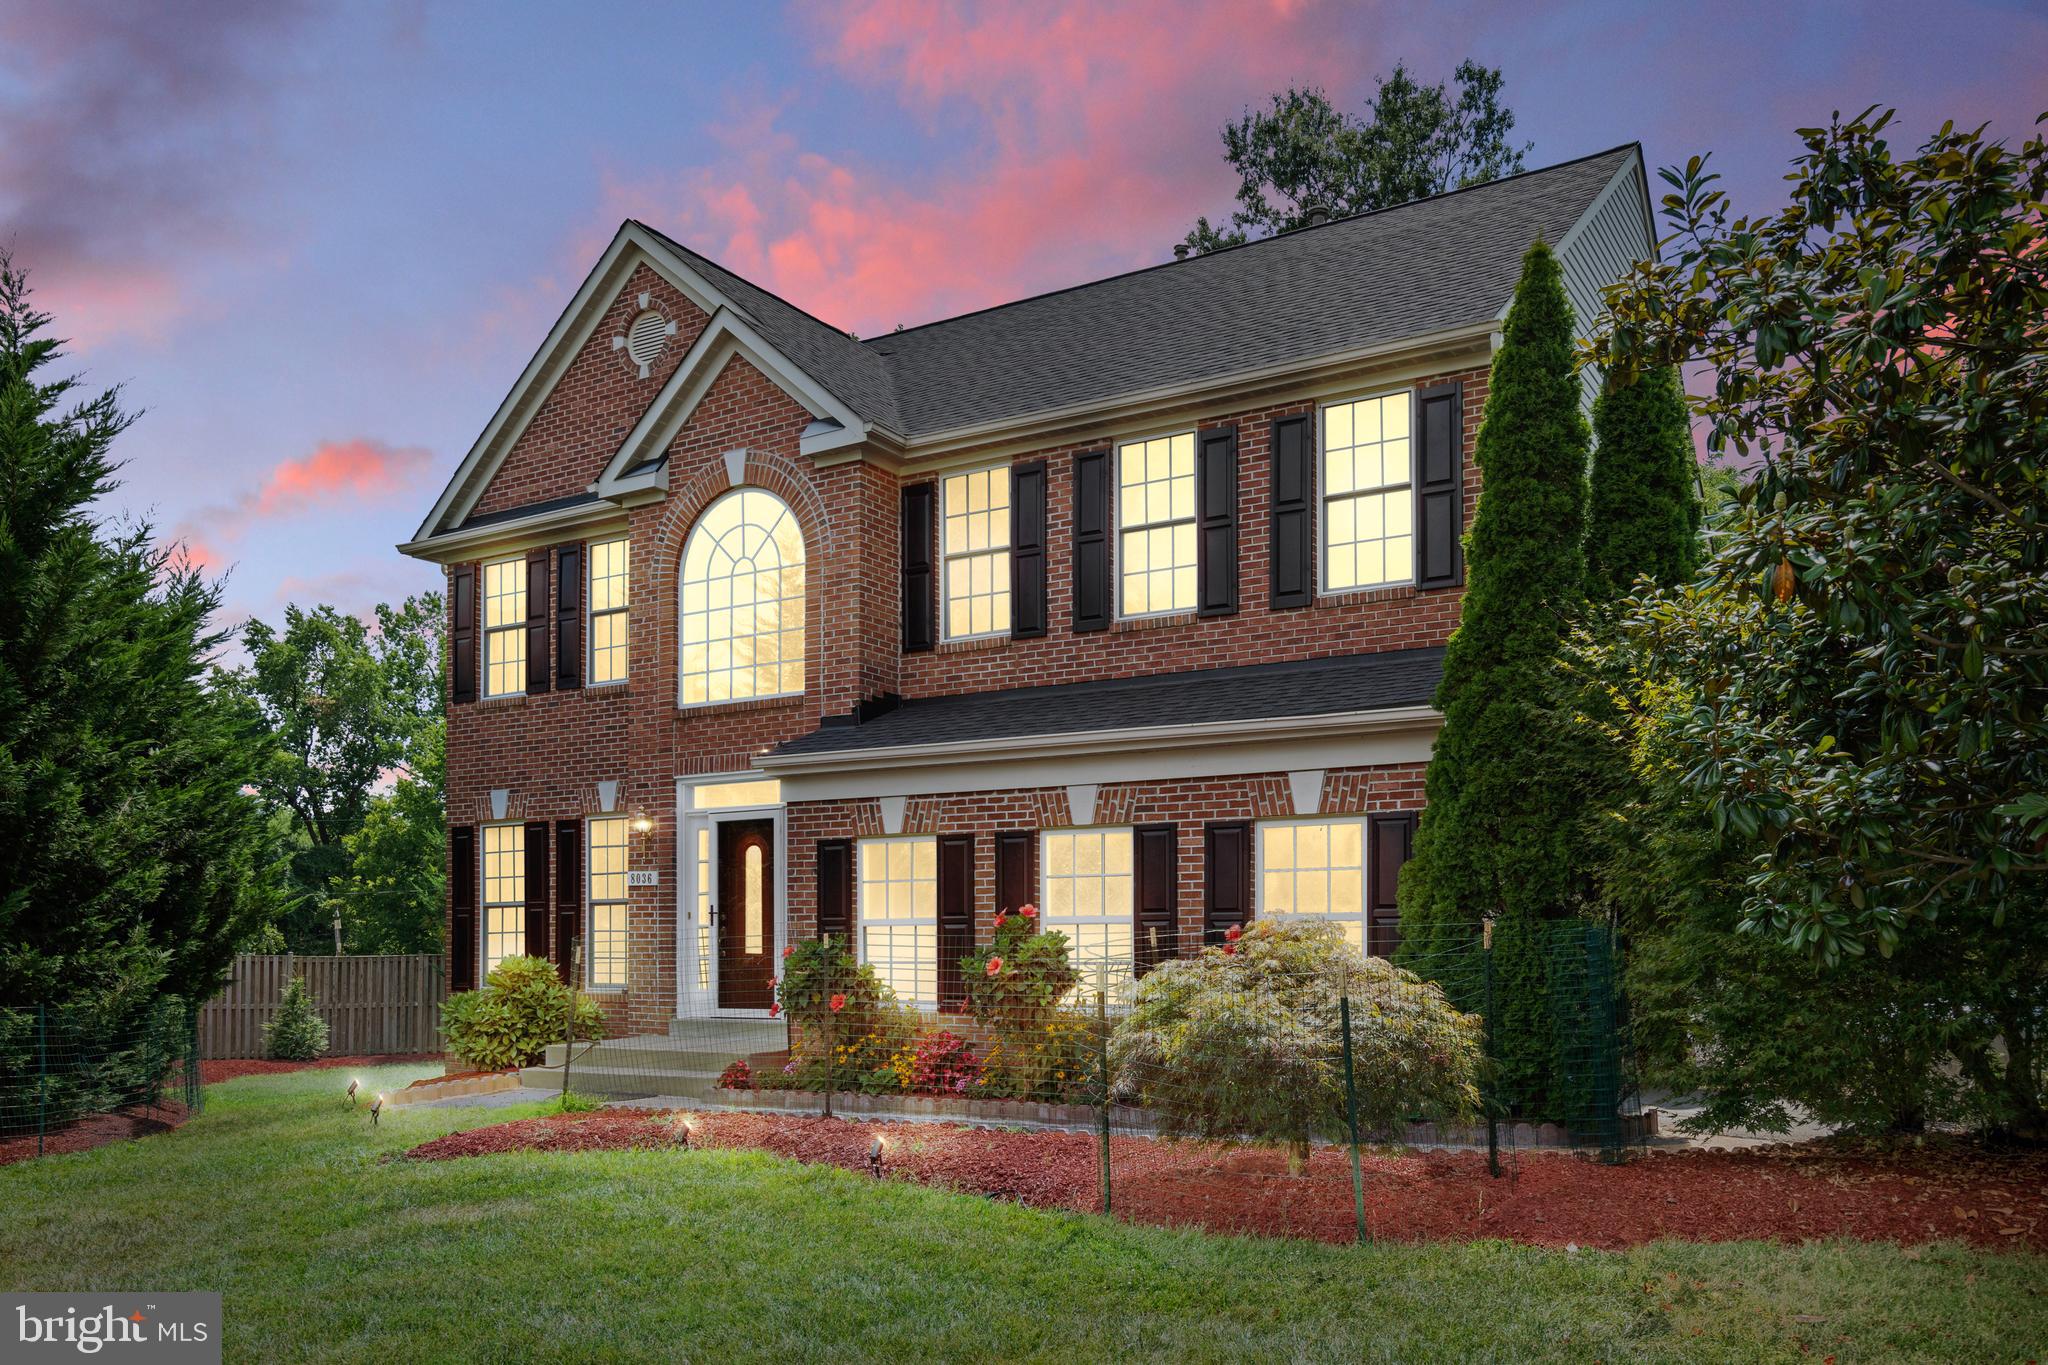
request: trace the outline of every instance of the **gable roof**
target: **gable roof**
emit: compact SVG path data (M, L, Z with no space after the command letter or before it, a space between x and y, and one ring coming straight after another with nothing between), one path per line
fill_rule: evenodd
M635 219L624 223L405 549L414 553L479 525L471 512L490 478L636 261L645 261L714 316L701 359L708 373L679 368L592 489L605 500L661 483L666 476L646 447L690 410L692 386L706 384L737 346L822 419L804 445L821 453L873 437L900 447L994 429L1380 350L1432 336L1468 337L1497 323L1512 296L1524 249L1539 236L1568 252L1568 244L1604 204L1630 237L1639 216L1642 254L1654 253L1655 239L1640 145L1632 143L1555 166L859 341Z

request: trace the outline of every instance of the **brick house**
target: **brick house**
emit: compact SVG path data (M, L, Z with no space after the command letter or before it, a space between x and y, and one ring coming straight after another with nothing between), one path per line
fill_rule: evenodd
M1258 915L1323 915L1373 953L1393 944L1395 876L1411 845L1438 717L1429 704L1462 594L1461 538L1479 494L1471 454L1498 334L1525 247L1539 235L1556 246L1581 320L1597 315L1600 288L1654 248L1641 151L1632 145L1546 169L866 340L855 340L637 222L623 224L403 551L446 566L451 651L447 784L450 985L467 989L504 954L578 955L616 1030L659 1034L677 1017L760 1015L783 946L822 931L844 936L905 999L940 1005L959 993L957 961L1001 907L1032 901L1087 954L1143 962Z

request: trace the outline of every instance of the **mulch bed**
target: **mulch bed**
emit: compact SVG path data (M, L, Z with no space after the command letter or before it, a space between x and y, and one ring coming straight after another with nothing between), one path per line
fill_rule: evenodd
M117 1111L87 1116L45 1135L42 1145L43 1154L79 1152L116 1142L171 1131L190 1117L183 1105L174 1101L154 1106L130 1106ZM0 1166L33 1159L38 1155L38 1141L34 1133L0 1139Z
M202 1082L212 1084L253 1075L263 1075L305 1070L439 1063L445 1061L441 1054L404 1054L400 1055L364 1055L324 1057L313 1061L279 1061L264 1059L214 1059L201 1062Z
M2048 1152L1998 1153L1959 1141L1890 1149L1829 1142L1738 1151L1654 1151L1615 1167L1564 1154L1523 1154L1505 1163L1503 1179L1491 1178L1480 1152L1368 1152L1364 1159L1368 1224L1379 1239L1412 1241L1498 1238L1539 1245L1623 1248L1659 1239L1800 1241L1838 1236L1908 1245L1955 1239L1994 1249L2048 1251ZM1099 1211L1100 1191L1094 1135L736 1113L691 1114L696 1146L759 1149L798 1160L864 1171L876 1135L887 1141L887 1175L1048 1208ZM1304 1175L1290 1176L1280 1151L1115 1137L1112 1141L1113 1211L1122 1219L1227 1232L1351 1242L1355 1233L1348 1157L1341 1149L1317 1149ZM455 1133L412 1149L408 1156L431 1160L518 1150L582 1151L667 1146L669 1115L609 1110L522 1120Z

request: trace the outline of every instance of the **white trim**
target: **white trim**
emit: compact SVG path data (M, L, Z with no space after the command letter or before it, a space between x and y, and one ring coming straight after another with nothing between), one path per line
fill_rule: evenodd
M744 481L744 468L748 452L742 447L724 452L723 457L728 476L729 488L738 488Z
M721 308L712 317L613 456L594 486L600 496L609 497L657 483L666 488L668 462L629 475L626 471L661 457L733 358L744 358L815 417L837 420L844 430L799 439L800 450L805 454L846 444L849 432L857 442L869 428L853 411L769 344L743 315L730 308Z
M1094 825L1094 815L1099 785L1092 783L1079 783L1066 786L1070 820L1075 827Z
M882 796L878 801L881 824L885 836L903 836L907 806L907 795Z
M1634 188L1637 176L1643 172L1639 145L1574 222L1552 247L1553 253L1561 262L1612 197L1625 187ZM1653 218L1645 217L1642 224L1652 260L1656 257L1657 236ZM1504 321L1513 302L1513 293L1496 316L1498 320ZM1639 201L1638 208L1647 214L1647 205ZM1589 321L1581 318L1579 322L1582 327Z
M415 533L414 543L425 541L443 526L458 525L469 514L507 452L514 446L576 356L580 354L636 266L645 263L707 314L735 307L705 279L639 225L630 221L622 224L513 385Z
M1413 507L1417 485L1416 473L1419 411L1414 384L1330 398L1318 404L1314 477L1315 487L1314 508L1317 599L1339 599L1360 593L1414 586L1419 580L1420 536ZM1329 408L1388 398L1405 392L1409 400L1410 477L1405 484L1385 485L1370 489L1355 489L1341 496L1354 498L1391 492L1407 488L1411 505L1411 574L1405 579L1340 588L1328 586L1328 481L1326 468Z
M1154 727L936 745L908 745L854 752L761 757L763 769L782 779L784 803L1032 788L1068 788L1071 803L1077 787L1123 782L1287 772L1315 767L1344 768L1427 762L1443 718L1432 707L1418 706L1270 720Z

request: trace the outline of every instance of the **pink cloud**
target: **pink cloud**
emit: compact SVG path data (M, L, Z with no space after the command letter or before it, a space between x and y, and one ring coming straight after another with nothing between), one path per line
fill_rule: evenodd
M714 160L675 176L608 179L605 202L611 215L646 217L726 265L832 322L870 334L1165 259L1197 215L1227 210L1234 181L1218 147L1220 126L1250 104L1292 83L1324 83L1341 99L1359 97L1373 67L1355 10L1290 3L1186 5L1150 0L1110 7L1010 0L970 8L943 0L859 0L807 8L803 28L815 35L816 60L852 80L877 86L919 117L973 133L979 145L963 160L908 175L799 146L778 124L779 106L768 101L742 109L716 136Z
M322 443L308 455L279 461L259 485L230 503L203 508L175 526L167 537L194 567L216 574L229 563L226 547L241 539L254 525L328 507L337 498L364 500L408 492L431 466L432 454L421 446L394 447L373 439L360 438Z

